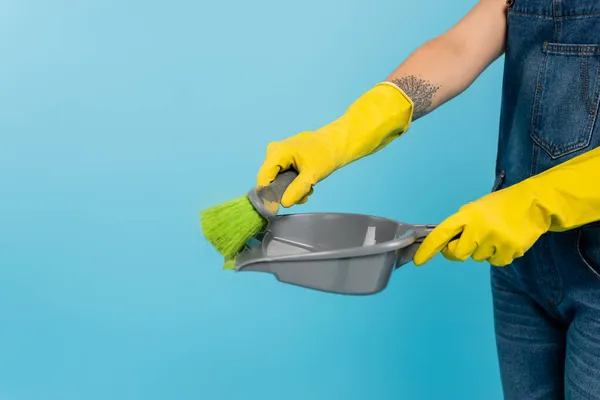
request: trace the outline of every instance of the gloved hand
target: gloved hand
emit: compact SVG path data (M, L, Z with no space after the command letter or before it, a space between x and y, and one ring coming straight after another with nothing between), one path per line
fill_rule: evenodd
M338 169L354 161L378 151L407 130L412 119L413 103L404 92L392 83L382 82L365 93L350 106L342 117L315 131L303 132L282 141L269 144L265 160L259 171L257 178L257 186L266 186L273 181L280 171L293 167L299 172L298 176L288 187L281 200L282 206L289 207L299 203L303 203L312 192L312 187Z
M541 235L549 231L560 232L600 220L600 147L507 188L487 195L460 208L458 212L441 223L426 237L414 256L414 265L423 265L441 251L446 258L456 261L463 261L471 257L476 261L488 261L495 266L506 266L516 258L520 257L534 244Z

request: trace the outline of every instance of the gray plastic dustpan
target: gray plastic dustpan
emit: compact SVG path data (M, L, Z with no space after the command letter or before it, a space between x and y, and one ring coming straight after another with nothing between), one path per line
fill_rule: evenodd
M340 294L361 295L373 294L382 291L387 285L393 270L411 261L421 241L436 225L412 225L388 219L366 215L342 213L309 213L281 215L272 218L264 233L248 243L247 248L235 259L235 270L239 272L250 271L271 273L281 282L327 292Z

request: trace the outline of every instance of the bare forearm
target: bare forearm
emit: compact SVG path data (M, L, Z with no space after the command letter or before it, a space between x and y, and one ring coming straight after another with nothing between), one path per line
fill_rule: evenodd
M460 22L443 34L421 46L408 57L386 80L395 84L405 91L415 104L413 120L418 119L458 95L471 85L484 70L503 53L506 27L506 0L481 0Z
M414 104L413 121L428 113L463 90L466 86L464 82L466 79L464 71L459 70L460 56L453 47L444 44L448 41L443 37L438 37L420 47L407 58L386 80L395 84L403 90L410 97Z

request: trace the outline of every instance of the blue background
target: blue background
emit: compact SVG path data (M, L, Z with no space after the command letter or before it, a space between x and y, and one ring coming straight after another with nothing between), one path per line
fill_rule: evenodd
M316 0L288 3L274 0L234 1L2 0L0 4L0 394L2 400L189 399L500 399L487 264L451 263L440 257L421 268L408 265L394 274L387 290L375 296L356 298L330 295L279 284L270 275L223 272L220 257L203 241L198 220L199 210L241 195L253 185L268 142L326 124L339 115L357 97L391 72L418 45L451 27L476 2L472 0L366 1ZM350 165L319 185L310 201L292 212L333 211L368 213L415 223L438 223L461 205L488 192L492 185L500 101L502 66L498 61L466 93L415 124L407 135L376 155Z

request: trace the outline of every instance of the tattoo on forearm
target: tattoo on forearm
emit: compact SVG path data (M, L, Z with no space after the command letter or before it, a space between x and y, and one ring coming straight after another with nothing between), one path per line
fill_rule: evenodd
M402 89L414 103L413 121L421 117L431 111L433 101L433 97L440 88L440 85L435 85L426 80L420 78L414 75L410 75L408 76L404 76L393 80L392 82Z

